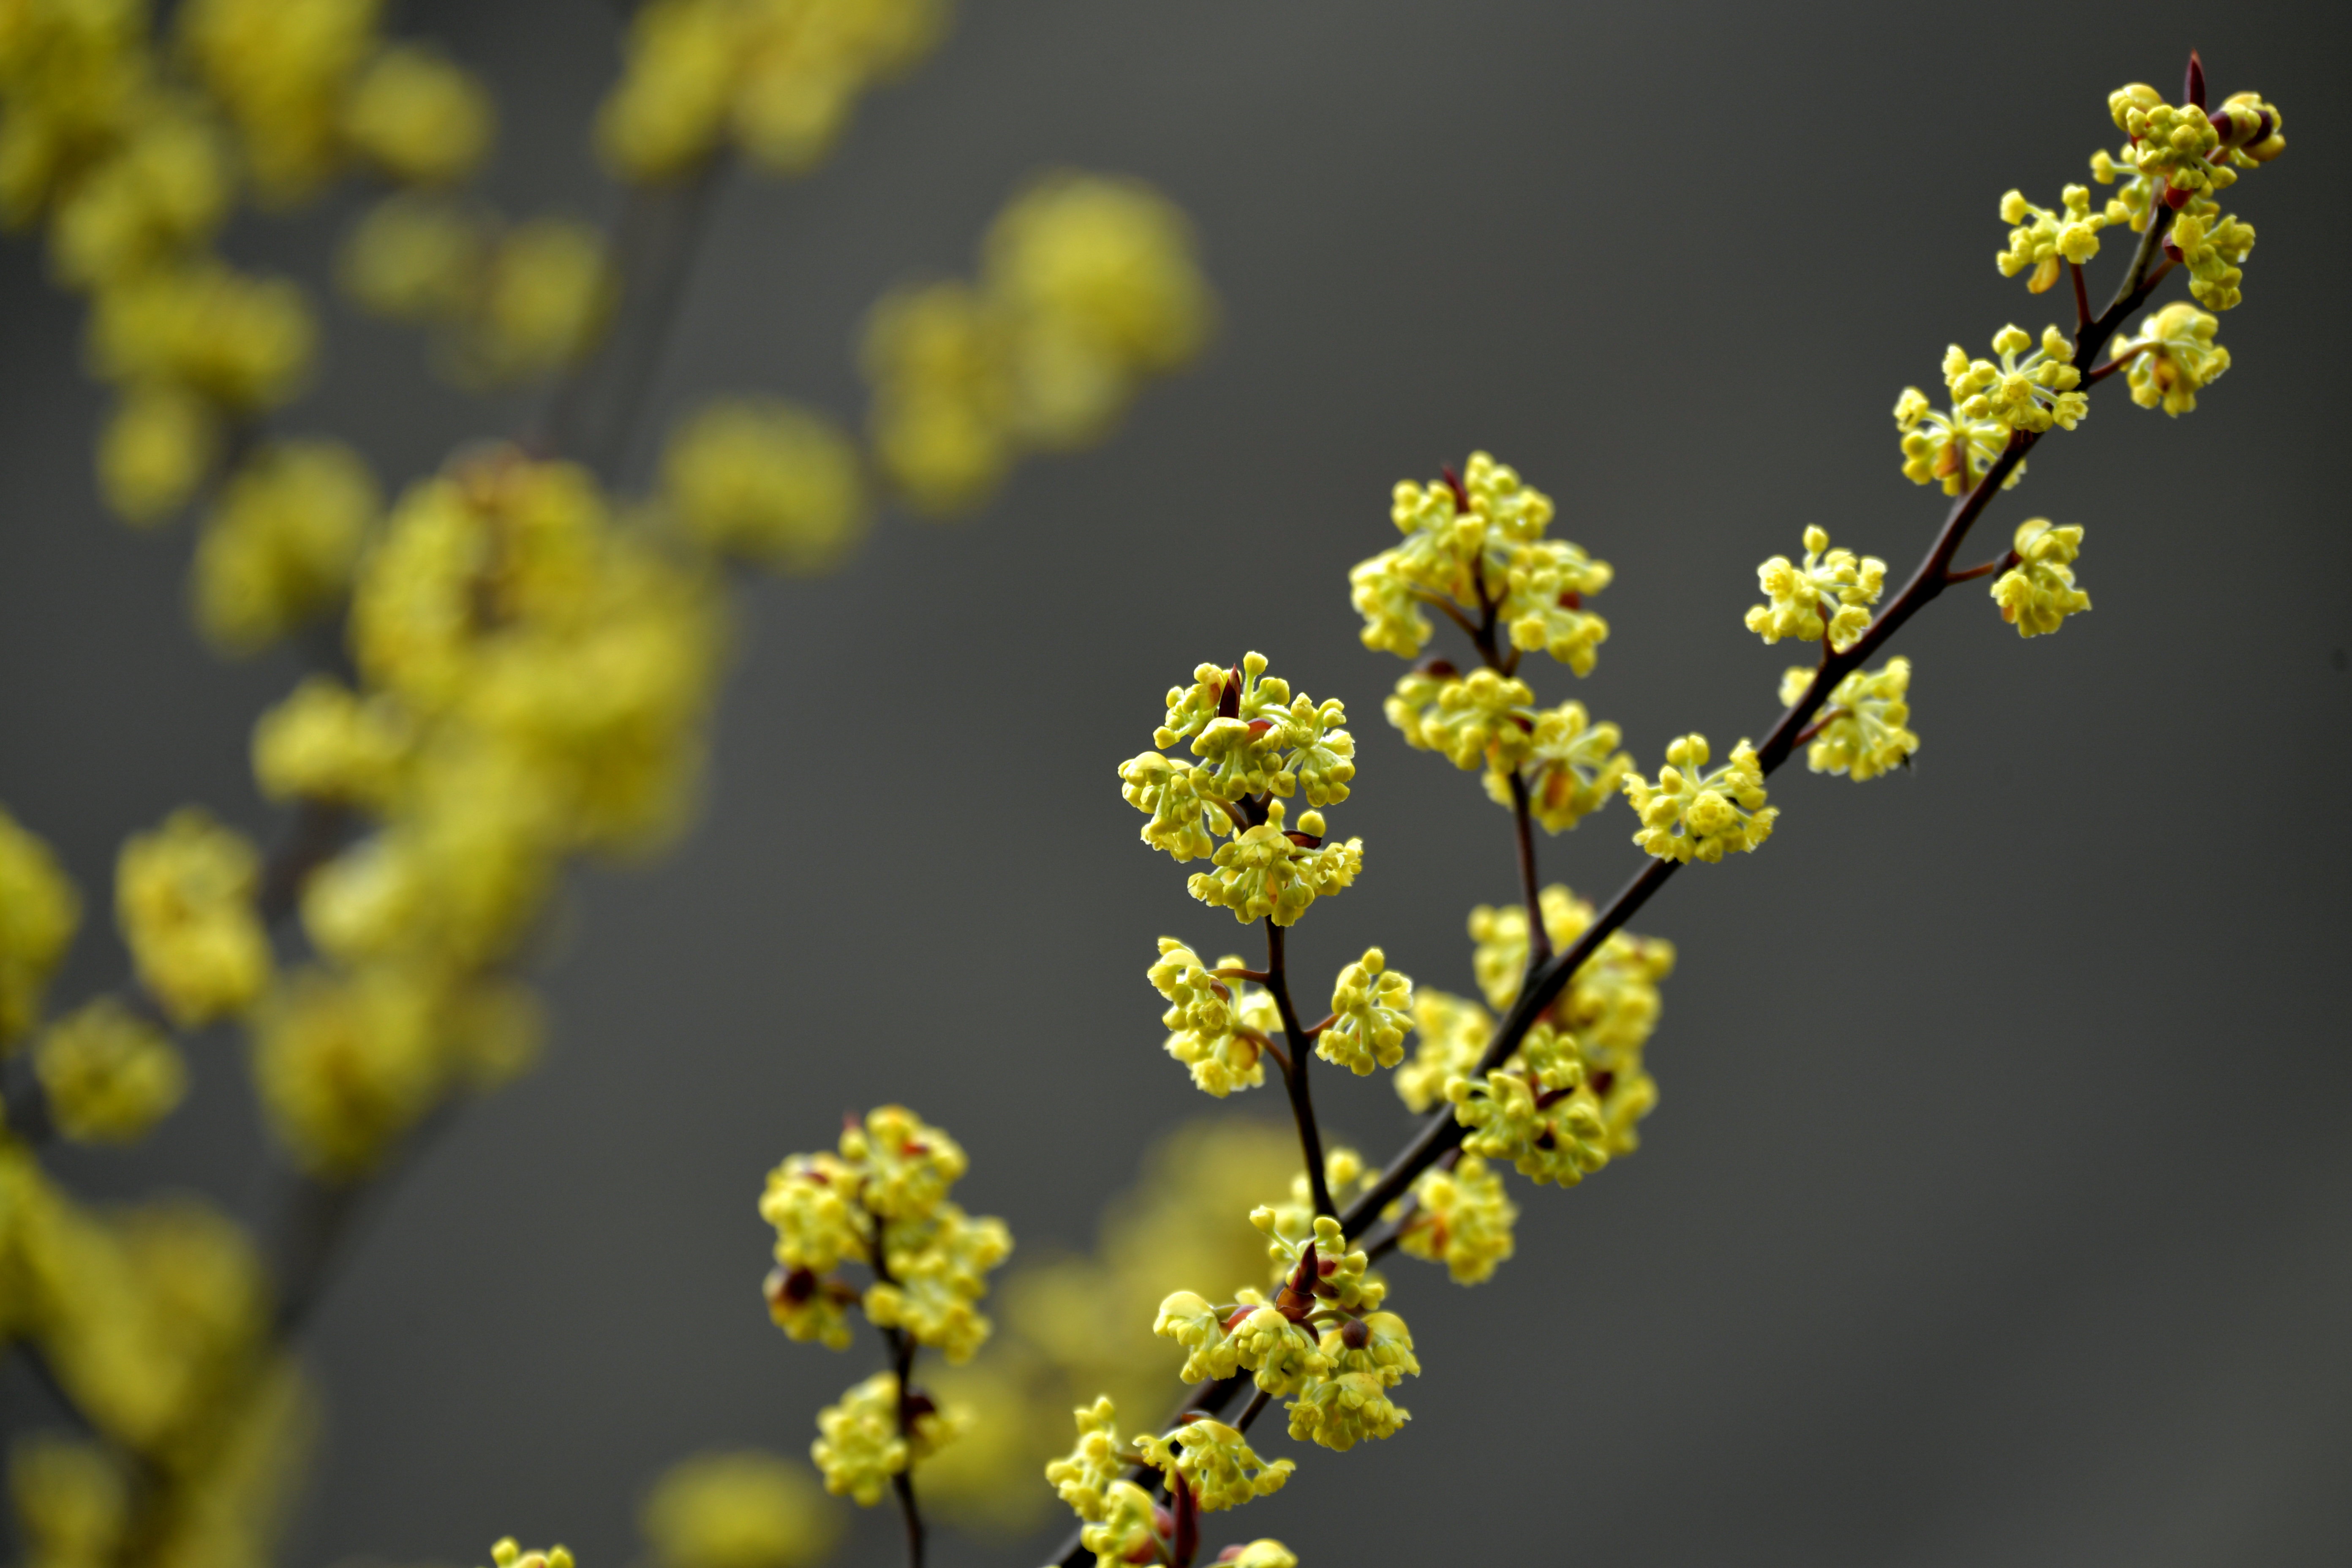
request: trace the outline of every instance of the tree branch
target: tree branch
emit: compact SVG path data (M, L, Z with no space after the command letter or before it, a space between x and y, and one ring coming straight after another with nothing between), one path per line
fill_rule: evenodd
M1309 1089L1309 1067L1313 1055L1292 1001L1286 977L1285 931L1269 914L1265 921L1267 937L1267 984L1276 1005L1286 1040L1292 1043L1290 1069L1285 1076L1317 1215L1334 1215L1338 1212L1328 1190L1323 1150Z

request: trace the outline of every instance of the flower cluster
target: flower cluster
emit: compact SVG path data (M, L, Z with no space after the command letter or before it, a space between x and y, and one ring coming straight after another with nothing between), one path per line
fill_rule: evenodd
M1290 1436L1343 1451L1361 1440L1392 1436L1410 1416L1388 1394L1403 1377L1420 1373L1403 1320L1381 1309L1386 1288L1369 1271L1366 1253L1349 1249L1335 1218L1318 1215L1306 1240L1294 1241L1281 1234L1276 1210L1264 1206L1250 1216L1269 1237L1269 1252L1280 1267L1280 1285L1271 1298L1254 1288L1243 1288L1230 1302L1216 1306L1192 1291L1177 1291L1163 1300L1153 1331L1183 1345L1189 1353L1181 1375L1190 1384L1249 1371L1260 1390L1289 1400Z
M811 410L772 399L725 399L707 405L672 432L662 457L662 500L680 528L708 549L760 562L793 575L821 572L837 563L866 532L872 509L855 443L830 420Z
M1694 858L1713 863L1728 852L1750 852L1769 838L1778 810L1769 806L1757 754L1748 741L1740 742L1724 766L1703 772L1712 754L1704 736L1694 733L1671 742L1655 784L1638 773L1627 775L1622 786L1642 824L1633 841L1654 857L1686 863Z
M1842 649L1859 639L1870 624L1870 611L1883 591L1887 564L1875 557L1856 557L1850 550L1829 550L1829 534L1819 526L1808 526L1803 536L1805 553L1801 566L1777 554L1758 568L1759 583L1769 602L1748 610L1745 625L1769 647L1784 637L1818 642L1826 635L1834 648ZM1822 613L1823 603L1833 600L1838 607L1825 618Z
M2216 196L2247 172L2277 156L2285 148L2279 110L2254 92L2235 93L2213 112L2205 108L2201 67L2192 67L2187 103L2175 107L2146 84L2131 84L2109 95L2110 115L2129 140L2114 156L2101 150L2090 160L2094 177L2102 185L2119 184L2118 194L2105 204L2105 218L2144 233L2159 211L2171 215L2164 251L2189 273L2189 289L2199 302L2215 310L2231 309L2241 300L2242 267L2255 240L2253 226L2222 212Z
M1906 763L1918 747L1918 736L1906 727L1910 713L1906 698L1911 661L1898 656L1876 671L1853 670L1835 686L1813 726L1814 732L1806 754L1811 771L1849 774L1857 782L1868 781ZM1779 696L1784 706L1794 706L1811 688L1818 671L1799 666L1786 670Z
M2162 308L2144 319L2134 334L2116 347L2116 357L2130 356L2127 373L2131 397L2137 405L2162 410L2173 417L2196 408L2196 394L2230 369L2231 353L2215 342L2218 320L2189 304L2177 302Z
M1460 474L1424 485L1401 480L1394 490L1391 515L1404 542L1357 565L1349 574L1353 604L1365 621L1361 637L1367 647L1417 658L1433 630L1423 606L1436 604L1489 637L1499 627L1514 649L1546 652L1580 675L1590 674L1608 629L1604 620L1583 608L1584 599L1608 586L1612 570L1573 543L1544 537L1554 513L1551 500L1486 453L1475 452Z
M1023 450L1070 450L1104 438L1146 381L1181 368L1199 353L1214 318L1214 300L1198 268L1189 223L1180 209L1139 181L1066 172L1046 176L1018 194L998 216L985 238L978 282L945 281L896 290L877 303L866 327L863 361L872 390L871 438L879 467L911 505L943 514L980 504L996 490Z
M83 1142L126 1143L136 1142L179 1104L188 1087L185 1063L173 1041L152 1023L112 997L100 997L47 1027L35 1047L34 1066L58 1131L69 1139Z
M1170 1003L1161 1021L1171 1031L1164 1047L1170 1055L1190 1069L1196 1088L1221 1100L1236 1089L1258 1087L1265 1082L1264 1058L1282 1030L1277 1005L1269 992L1237 978L1244 966L1238 956L1222 957L1214 966L1204 965L1193 951L1172 938L1160 938L1160 958L1148 973L1152 984Z
M343 292L370 314L431 331L433 366L459 387L482 390L529 381L577 365L597 346L619 298L621 280L603 238L586 224L555 215L510 222L479 203L436 193L396 193L377 203L353 226L338 256L337 279Z
M158 830L128 839L118 860L117 919L144 988L178 1026L190 1027L244 1012L261 995L271 977L273 963L268 936L256 911L261 860L248 840L194 806L174 813Z
M1229 909L1242 922L1265 918L1291 925L1315 900L1350 887L1361 866L1361 839L1325 841L1322 812L1310 808L1289 829L1284 800L1301 794L1315 807L1345 801L1354 772L1354 738L1344 729L1345 710L1336 699L1318 704L1279 679L1265 677L1266 658L1252 651L1238 667L1199 666L1192 685L1169 689L1165 723L1154 732L1154 748L1120 765L1123 798L1150 817L1140 831L1144 842L1182 862L1209 855L1215 869L1191 877L1188 890L1205 904ZM1179 741L1186 741L1197 764L1163 754Z
M848 1389L839 1403L823 1409L818 1417L820 1435L811 1449L827 1490L869 1507L878 1503L893 1478L930 1457L959 1436L970 1422L961 1410L935 1408L902 1395L897 1373L883 1371Z
M1359 1076L1369 1076L1377 1068L1394 1068L1402 1061L1403 1036L1413 1027L1412 982L1405 975L1388 969L1382 950L1372 947L1356 963L1344 967L1336 981L1331 1002L1331 1022L1316 1033L1316 1055Z
M545 1549L525 1550L510 1536L495 1542L490 1552L494 1568L574 1568L576 1559L567 1548L560 1544Z
M1531 814L1550 833L1565 832L1615 795L1633 759L1619 749L1622 734L1615 723L1594 724L1582 704L1572 700L1552 709L1537 710L1528 683L1486 668L1461 677L1446 660L1432 660L1401 679L1385 707L1389 721L1414 748L1437 751L1465 771L1485 765L1483 780L1488 797L1507 808L1514 806L1513 776L1527 792Z
M2015 533L2012 550L2018 563L1997 578L1990 590L2005 620L2016 626L2021 638L2055 632L2066 617L2092 608L2088 594L2075 587L2072 563L2079 553L2084 529L2078 525L2053 527L2045 519L2035 519L2021 524Z
M80 917L80 899L48 846L0 808L0 1053L10 1047L38 1019L47 982L71 941Z
M770 1173L760 1204L761 1215L776 1230L775 1267L763 1286L772 1318L789 1337L845 1349L850 1337L845 1308L854 1301L887 1337L940 1352L951 1363L969 1360L992 1331L989 1321L977 1310L990 1272L1011 1253L1012 1238L1001 1220L969 1216L948 1194L968 1167L965 1154L948 1134L898 1106L885 1106L845 1126L835 1153L793 1154ZM813 1451L829 1489L873 1504L888 1478L947 1443L969 1420L910 1388L902 1403L896 1373L885 1373L855 1388L820 1419L824 1436ZM850 1262L866 1266L874 1278L861 1293L835 1272Z
M1922 485L1939 481L1948 495L1968 491L1987 473L2016 431L2038 434L2054 426L2072 430L2088 410L2070 339L2054 326L2047 327L2038 342L2023 330L2011 324L1996 334L1991 345L2000 361L1971 357L1957 343L1948 348L1942 368L1952 403L1949 413L1937 413L1916 387L1906 388L1895 405L1895 416L1901 434L1905 476ZM2021 462L2004 481L2004 488L2024 471Z
M1410 1256L1444 1265L1456 1284L1483 1283L1515 1251L1513 1229L1519 1210L1507 1195L1502 1177L1476 1154L1465 1154L1450 1169L1442 1164L1424 1173L1412 1188L1409 1215L1401 1207L1389 1216L1399 1222L1400 1248Z
M255 421L299 392L312 360L316 330L310 308L292 283L238 272L213 254L215 240L243 195L273 208L314 200L344 173L363 172L406 186L440 186L466 177L486 158L495 129L488 98L478 79L429 47L383 38L376 0L192 0L173 13L176 41L155 37L148 5L27 0L0 30L0 105L10 129L0 182L0 216L13 226L46 223L56 278L91 297L89 363L118 393L99 440L100 487L111 508L131 522L155 522L187 502Z
M946 0L657 0L635 10L625 39L623 75L598 111L597 140L607 164L618 177L643 183L686 179L704 169L722 148L731 147L774 174L800 176L816 167L835 146L864 91L919 64L944 35L949 9Z
M235 656L258 651L336 606L348 590L361 552L383 506L375 479L358 454L341 443L325 439L264 443L223 485L206 514L194 561L193 595L198 627L216 648Z
M824 1559L841 1532L841 1518L804 1468L755 1449L698 1454L669 1468L652 1489L640 1510L639 1522L658 1568L803 1568Z
M2062 192L2062 210L2054 211L2030 204L2020 191L2012 189L2000 199L2000 220L2012 226L2008 248L1997 255L1997 265L2005 278L2031 269L2027 285L2032 293L2045 292L2057 282L2063 263L2079 267L2094 258L2099 252L2098 232L2114 220L2105 211L2092 212L2088 188L2068 184Z

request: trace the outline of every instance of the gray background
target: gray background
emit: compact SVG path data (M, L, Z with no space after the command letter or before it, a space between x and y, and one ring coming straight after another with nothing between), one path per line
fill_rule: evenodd
M1161 690L1198 661L1261 647L1297 685L1349 701L1363 742L1358 795L1333 820L1368 841L1367 875L1294 939L1310 975L1378 941L1418 980L1469 991L1465 909L1511 895L1507 819L1437 758L1408 752L1379 716L1398 664L1358 646L1344 572L1386 542L1389 485L1487 445L1559 498L1563 531L1616 565L1610 644L1580 695L1651 764L1675 732L1761 732L1784 662L1740 629L1755 564L1811 521L1908 571L1942 505L1901 479L1888 406L1946 345L2063 315L1993 270L2005 187L2048 200L2111 135L2103 95L2135 77L2173 89L2186 47L2283 105L2292 148L2232 204L2260 227L2227 380L2178 423L2106 394L1993 513L1985 554L2028 514L2084 523L2094 614L2025 646L1968 589L1906 631L1924 747L1913 774L1871 784L1784 773L1780 831L1760 855L1682 876L1637 924L1682 948L1654 1059L1664 1095L1642 1153L1576 1193L1526 1191L1519 1258L1480 1291L1402 1277L1426 1365L1403 1436L1345 1456L1303 1453L1298 1479L1234 1527L1285 1536L1310 1564L1583 1555L1620 1563L2339 1563L2352 1556L2352 1072L2344 1047L2347 708L2345 12L2158 4L2036 12L1346 3L1142 5L970 5L935 61L868 103L836 162L802 184L731 180L652 404L662 417L711 388L772 388L859 414L849 342L864 305L899 276L965 269L982 223L1022 175L1059 161L1149 176L1195 214L1227 313L1209 362L1147 399L1108 449L1027 467L984 517L945 528L892 518L843 576L750 592L705 822L669 863L580 878L549 979L561 1033L546 1070L466 1117L385 1211L317 1334L332 1432L292 1558L471 1559L499 1532L569 1540L597 1568L632 1557L636 1487L677 1454L715 1441L803 1449L815 1409L865 1364L782 1342L760 1310L759 1179L782 1152L823 1142L842 1108L900 1097L948 1121L972 1152L970 1206L1008 1216L1027 1248L1076 1243L1157 1129L1209 1109L1163 1056L1142 968L1160 932L1218 943L1233 933L1137 842L1111 767L1146 743ZM227 668L195 652L179 603L187 535L141 538L100 515L87 458L100 397L78 374L79 316L22 238L0 247L0 800L61 847L96 910L59 995L107 984L121 965L102 918L119 836L193 798L267 831L244 767L248 720L291 683L290 657ZM614 59L610 11L446 3L401 16L493 75L506 112L496 191L604 213L582 129ZM353 433L395 482L522 416L436 390L414 340L335 310L330 373L282 427ZM178 1172L241 1204L260 1191L236 1041L202 1042L194 1102L137 1155L58 1159L97 1190L135 1191ZM1619 810L1545 847L1547 874L1601 893L1638 866ZM236 253L317 273L347 208L237 230ZM1324 1080L1328 1120L1370 1149L1407 1125L1387 1088ZM842 1560L888 1561L893 1521L870 1517ZM641 475L659 417L619 460Z

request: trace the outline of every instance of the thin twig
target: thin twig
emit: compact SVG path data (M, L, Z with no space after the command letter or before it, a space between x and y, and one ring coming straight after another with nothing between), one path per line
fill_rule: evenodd
M2013 548L1996 558L1968 569L1948 571L1944 580L1947 586L1977 580L1998 572L2004 571L2018 564L2020 559Z
M1530 797L1523 770L1514 766L1510 773L1509 781L1514 815L1518 872L1529 931L1528 967L1531 970L1550 955L1550 942L1542 910L1534 840Z
M2072 279L2073 290L2077 309L2077 331L2088 325L2093 318L2089 304L2084 274L2080 264L2069 261L2068 266Z
M1313 1056L1292 1001L1286 975L1284 928L1269 914L1265 921L1267 937L1267 984L1276 1005L1286 1039L1294 1043L1290 1069L1285 1076L1317 1215L1338 1214L1328 1184L1322 1144L1309 1090L1309 1066Z

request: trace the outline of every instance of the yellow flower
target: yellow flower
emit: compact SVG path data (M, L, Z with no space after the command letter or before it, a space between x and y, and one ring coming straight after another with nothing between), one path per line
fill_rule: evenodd
M263 200L278 205L305 199L336 173L343 151L338 110L349 79L373 46L381 0L190 0L176 15L181 38L199 75L238 130L248 171Z
M231 412L248 415L276 407L292 397L309 371L317 331L302 291L287 279L249 278L207 258L149 271L124 279L99 294L89 321L89 355L95 374L112 382L181 386Z
M40 1016L42 997L49 978L70 942L80 918L79 898L48 846L0 808L0 1052L4 1052Z
M940 516L980 503L1001 485L1015 457L1010 326L993 302L966 283L948 282L887 294L870 314L864 335L862 364L874 391L869 431L879 467L911 505Z
M1128 1563L1166 1560L1166 1512L1156 1507L1151 1494L1134 1483L1121 1479L1107 1487L1101 1518L1083 1527L1080 1539L1084 1549L1096 1553L1097 1568L1124 1568Z
M191 1027L245 1010L259 996L272 972L271 950L253 903L259 890L260 859L248 841L196 807L176 811L160 829L127 839L117 862L117 920L143 984L179 1027Z
M982 245L982 287L1011 321L1017 423L1027 438L1050 448L1091 443L1104 436L1144 378L1174 371L1197 354L1211 330L1214 302L1197 266L1191 226L1182 211L1143 182L1062 171L1039 178L1018 194L996 217Z
M1444 1100L1447 1081L1468 1073L1486 1050L1493 1030L1493 1018L1476 1003L1423 986L1414 992L1414 1016L1421 1040L1412 1060L1399 1068L1393 1080L1399 1095L1410 1110L1419 1113Z
M919 1219L929 1215L943 1203L950 1187L968 1169L967 1155L942 1129L927 1124L903 1106L887 1105L870 1111L861 1123L845 1124L837 1146L842 1160L864 1169L858 1201L883 1220Z
M1412 1352L1410 1331L1402 1319L1390 1312L1373 1312L1365 1317L1348 1319L1325 1331L1323 1342L1327 1368L1307 1381L1288 1408L1290 1436L1296 1440L1310 1440L1337 1451L1346 1451L1360 1441L1391 1436L1411 1415L1392 1402L1387 1391L1407 1375L1419 1373L1421 1367Z
M2171 417L2196 408L2196 393L2220 378L2231 365L2229 351L2215 342L2218 320L2191 305L2176 301L2143 319L2136 334L2116 347L2116 355L2138 350L2126 369L2132 401L2144 407L2161 407Z
M384 809L399 792L403 766L415 742L415 726L394 700L383 696L359 697L327 675L312 675L257 721L251 747L255 776L264 795L276 802L296 798Z
M1609 1162L1608 1129L1596 1097L1581 1084L1581 1066L1570 1061L1553 1075L1572 1080L1558 1089L1545 1089L1526 1072L1507 1067L1491 1070L1482 1081L1457 1077L1446 1086L1457 1122L1467 1130L1462 1144L1466 1153L1511 1161L1520 1173L1539 1184L1576 1185Z
M1483 1282L1514 1252L1513 1228L1518 1211L1507 1194L1502 1177L1476 1154L1465 1154L1453 1169L1434 1168L1423 1173L1413 1188L1416 1211L1405 1220L1399 1245L1409 1255L1444 1264L1454 1282L1466 1285Z
M82 1142L133 1143L180 1104L188 1087L185 1065L176 1047L162 1031L110 997L96 1000L48 1027L35 1050L34 1064L58 1129L68 1138Z
M863 1507L879 1502L892 1478L950 1443L969 1423L969 1416L956 1410L919 1410L901 1433L899 1384L894 1373L883 1372L850 1388L839 1403L822 1411L817 1420L821 1435L811 1450L829 1493L850 1496Z
M267 445L236 471L209 511L194 558L193 586L199 626L214 647L232 655L248 655L274 642L338 602L347 590L364 540L381 512L380 492L363 459L342 442L311 439Z
M1387 719L1413 748L1438 751L1464 771L1486 765L1506 773L1528 757L1533 747L1533 691L1527 683L1484 668L1459 678L1449 664L1429 671L1418 670L1402 678L1386 705Z
M442 195L403 192L387 195L369 208L346 237L337 255L336 276L341 289L364 310L390 320L417 324L458 322L477 308L495 234L492 224L469 207Z
M1073 1413L1076 1425L1076 1444L1069 1454L1046 1465L1044 1477L1081 1521L1092 1522L1105 1519L1108 1505L1108 1491L1135 1458L1118 1434L1116 1406L1108 1395L1099 1397L1091 1406L1078 1406Z
M83 289L102 289L139 272L165 265L209 240L229 212L236 183L226 150L208 115L173 94L142 94L130 105L119 144L71 183L55 212L50 236L53 268L61 282ZM25 105L11 103L11 114L24 113ZM54 58L39 68L55 69Z
M802 1568L825 1558L841 1532L842 1520L803 1467L758 1450L703 1453L674 1464L656 1484L640 1509L639 1522L659 1568Z
M987 1289L986 1274L1010 1255L1013 1241L1003 1221L993 1218L971 1219L954 1204L941 1204L925 1217L890 1222L883 1229L884 1261L891 1279L869 1287L862 1300L866 1314L878 1328L903 1330L920 1344L937 1348L951 1364L968 1361L986 1340L993 1325L973 1307Z
M1192 1490L1201 1511L1213 1513L1279 1491L1297 1468L1292 1460L1264 1461L1250 1447L1241 1431L1213 1418L1197 1417L1161 1436L1139 1437L1136 1445L1143 1463L1161 1471L1172 1484L1178 1477Z
M342 132L354 150L389 177L411 184L446 184L465 179L479 166L489 148L495 131L495 110L488 93L479 80L431 48L400 44L382 49L360 70L342 106Z
M1334 1022L1316 1035L1316 1054L1362 1077L1370 1074L1376 1066L1394 1068L1402 1061L1403 1035L1413 1026L1412 983L1408 977L1387 969L1381 949L1372 948L1357 963L1343 968L1336 982L1330 1007Z
M586 225L562 217L539 217L506 228L488 255L478 316L458 344L457 363L464 378L493 386L542 376L580 363L596 347L619 296L619 279L599 232Z
M128 388L110 412L98 439L97 460L100 487L108 507L125 521L140 526L160 521L184 504L212 468L220 449L219 421L205 400L173 385L152 384Z
M2079 524L2053 528L2046 520L2035 519L2019 525L2012 546L2020 563L1997 578L1990 590L2005 620L2016 626L2022 638L2054 632L2067 616L2091 609L2090 595L2075 587L2072 563L2079 553L2084 530Z
M1990 418L2011 429L2040 433L2055 426L2072 430L2087 411L2087 395L2076 390L2082 376L2073 363L2073 341L2053 325L2046 328L2038 343L2026 331L2011 324L1995 335L1991 344L2000 363L1969 357L1956 343L1948 349L1942 367L1949 392L1962 418Z
M1907 386L1895 406L1894 416L1902 437L1903 474L1918 485L1939 484L1946 495L1957 496L1971 489L1987 473L2009 443L2010 428L1984 410L1971 415L1956 406L1948 412L1935 410L1918 388ZM2014 484L2026 467L2021 461L2013 466L2003 488Z
M265 1111L273 1130L304 1168L329 1183L349 1183L371 1173L441 1097L450 1070L439 986L423 975L375 964L346 977L310 970L295 974L263 1007L255 1020L253 1072Z
M1472 455L1461 476L1424 485L1401 480L1392 495L1391 518L1405 541L1353 568L1349 576L1355 606L1367 621L1361 636L1367 647L1415 658L1433 629L1417 603L1451 602L1465 617L1506 628L1514 648L1546 651L1580 675L1591 673L1607 623L1584 609L1584 599L1608 586L1612 571L1572 543L1542 538L1554 514L1550 498L1523 484L1517 472L1480 451Z
M542 1550L524 1551L513 1538L504 1538L493 1544L491 1554L495 1568L574 1568L574 1558L568 1549L560 1544Z
M1653 856L1685 863L1694 858L1718 862L1727 851L1751 852L1769 837L1778 809L1768 806L1762 772L1752 746L1743 739L1725 766L1702 773L1711 755L1703 735L1692 734L1672 742L1655 784L1638 773L1627 775L1622 785L1643 824L1633 841Z
M776 1258L787 1269L825 1275L845 1261L866 1261L870 1257L870 1220L857 1203L857 1187L862 1176L853 1164L828 1153L792 1155L769 1174L759 1205L760 1215L777 1230Z
M20 1438L8 1452L9 1484L26 1561L62 1568L94 1568L119 1559L121 1539L131 1521L131 1488L120 1463L100 1446L43 1432Z
M1816 721L1817 731L1807 750L1807 762L1811 771L1848 773L1857 782L1868 781L1905 763L1919 744L1918 737L1907 728L1910 660L1897 656L1874 673L1855 670L1840 680ZM1780 692L1784 707L1799 701L1810 688L1817 671L1801 667L1787 670Z
M1811 642L1828 636L1832 647L1842 649L1861 637L1870 625L1869 608L1881 597L1886 571L1885 563L1874 557L1858 558L1847 549L1829 550L1829 534L1818 526L1808 526L1803 536L1805 552L1801 566L1793 564L1784 556L1773 556L1759 568L1759 582L1769 603L1749 608L1745 625L1770 646L1785 637ZM1822 606L1832 599L1840 606L1825 618Z
M1213 1562L1213 1568L1298 1568L1297 1557L1278 1540L1263 1538L1250 1542L1226 1546Z
M2082 266L2099 253L2098 232L2111 221L2106 213L2090 211L2090 192L2084 186L2071 184L2062 190L2062 212L2042 208L2027 202L2021 192L2013 189L2001 197L2000 220L2012 226L2008 248L1997 255L1997 264L2005 278L2031 269L2028 285L2032 293L2045 292L2058 281L2063 262Z
M1322 814L1310 810L1300 816L1297 836L1316 841L1303 846L1286 830L1284 804L1276 799L1267 805L1268 820L1241 833L1213 852L1214 872L1192 874L1187 890L1204 904L1229 909L1244 924L1265 917L1284 927L1294 923L1315 900L1350 887L1361 867L1361 839L1322 841Z
M663 492L688 534L711 549L739 553L796 574L820 573L838 563L868 524L870 509L856 448L830 421L809 410L771 399L731 399L709 403L672 434L662 458Z
M1523 764L1532 817L1553 835L1570 828L1619 794L1622 778L1633 767L1633 758L1618 748L1622 735L1615 723L1592 724L1581 703L1571 701L1534 713L1527 760ZM1512 804L1507 774L1489 769L1483 780L1489 798L1508 808Z
M1171 1003L1160 1022L1171 1031L1163 1047L1173 1058L1188 1067L1197 1088L1220 1100L1237 1089L1261 1086L1265 1082L1264 1040L1281 1033L1278 1010L1270 992L1244 982L1219 980L1191 949L1172 938L1160 938L1160 958L1148 973L1153 984ZM1226 958L1214 966L1220 969L1242 968L1237 958Z

